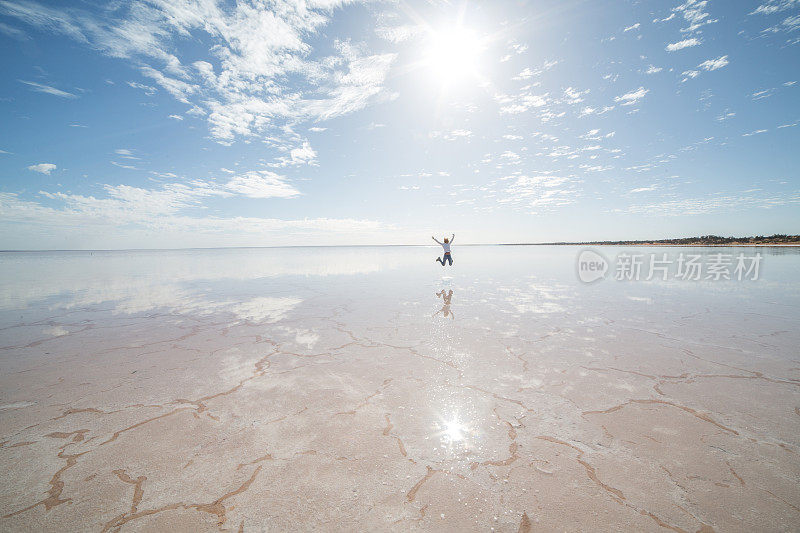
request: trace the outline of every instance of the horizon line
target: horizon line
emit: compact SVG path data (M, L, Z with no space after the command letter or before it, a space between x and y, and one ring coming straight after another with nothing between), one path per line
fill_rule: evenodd
M64 249L0 249L0 253L94 252L154 252L177 251L210 250L237 250L260 249L299 248L365 248L388 247L436 247L436 245L422 244L344 244L342 245L283 245L249 246L188 247L182 248L86 248ZM518 243L475 243L459 244L458 247L495 246L639 246L643 245L677 247L730 247L739 246L762 247L800 247L800 244L793 243L779 244L738 244L734 243L718 244L695 244L659 243L657 239L649 241L600 241L568 242Z

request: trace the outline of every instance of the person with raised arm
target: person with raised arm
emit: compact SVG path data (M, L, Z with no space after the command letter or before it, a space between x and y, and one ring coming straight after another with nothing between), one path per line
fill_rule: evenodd
M432 236L432 239L436 242L441 245L444 251L444 255L441 257L437 257L436 260L438 262L443 266L445 266L445 262L449 262L450 267L453 263L450 247L454 240L454 235L453 233L450 239L445 237L443 242L438 241L435 237Z

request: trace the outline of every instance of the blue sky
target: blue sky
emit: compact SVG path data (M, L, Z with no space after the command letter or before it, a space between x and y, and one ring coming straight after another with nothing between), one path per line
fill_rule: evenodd
M800 233L800 127L800 0L724 1L349 2L336 0L247 2L160 0L121 2L49 2L1 0L0 37L3 76L0 82L0 249L142 248L306 244L428 244L431 234L458 233L461 242L484 243L675 237L702 234Z

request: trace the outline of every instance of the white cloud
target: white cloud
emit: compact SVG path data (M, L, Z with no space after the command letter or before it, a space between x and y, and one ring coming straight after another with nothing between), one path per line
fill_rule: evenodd
M433 131L429 133L429 138L440 138L447 141L454 141L460 139L464 139L469 138L473 136L473 132L469 130L463 129L456 129L449 132Z
M705 61L697 66L707 71L712 71L727 66L729 63L727 54L715 59L710 59Z
M727 55L714 59L710 59L703 62L698 65L697 69L692 69L682 72L683 77L682 82L685 82L691 79L697 78L701 73L699 69L707 71L712 71L717 70L726 66L729 64L728 56Z
M773 95L775 91L774 87L768 89L760 90L755 92L750 95L753 100L759 100L767 98Z
M184 119L182 116L174 114L171 114L167 117L178 121L183 121Z
M619 103L624 106L637 104L650 90L641 87L636 90L631 91L620 96L614 98L614 101Z
M308 164L314 162L317 153L306 140L301 147L295 148L290 151L291 161L296 164Z
M380 26L376 28L375 33L381 38L393 43L400 43L408 40L420 34L425 30L421 25L408 24L393 26Z
M35 82L23 80L16 80L32 88L33 91L52 95L64 98L73 99L78 98L78 96L74 94L55 88L51 86L42 84Z
M567 177L550 175L536 175L514 174L501 179L509 182L502 190L498 202L503 205L511 206L520 209L530 210L551 209L573 203L575 192L571 187L567 186L571 180Z
M645 73L649 75L661 72L663 69L660 67L656 67L652 65L650 65Z
M298 166L305 164L312 165L316 165L316 158L317 154L308 141L303 141L302 145L289 150L289 156L278 157L276 161L269 166L276 167Z
M576 89L572 87L567 87L564 91L564 95L565 97L564 102L571 105L577 104L583 101L584 99L583 97L591 91L588 89L581 91Z
M33 165L27 167L29 170L40 173L48 175L58 167L54 164L50 163L41 163Z
M682 14L685 21L689 24L687 27L681 28L681 32L688 33L693 33L698 31L703 26L715 23L719 20L711 19L709 14L706 10L708 4L708 0L687 0L683 3L672 10L672 11Z
M638 29L640 27L640 23L636 23L623 29L623 32L626 32Z
M138 168L132 165L128 165L114 161L109 162L115 166L125 169L130 170L138 170Z
M760 5L752 12L749 14L756 14L769 15L790 9L795 6L800 4L800 0L768 0L768 1Z
M309 128L309 131L314 132L322 132L327 130L327 128L314 126Z
M671 20L675 18L676 14L673 12L668 16L664 18L660 19L657 18L653 20L653 23L657 23L666 22Z
M0 32L12 38L20 40L26 40L30 37L24 32L7 24L0 22Z
M701 44L700 40L696 38L691 38L669 44L665 47L667 51L672 52L690 47L697 46Z
M594 108L589 106L585 106L579 113L579 116L597 115L601 115L613 110L616 106L605 106L601 108Z
M682 74L685 78L681 81L683 82L687 81L689 79L693 79L699 76L700 72L697 70L687 70L682 73Z
M531 108L537 108L546 106L549 101L549 97L547 93L540 95L534 94L528 90L524 90L517 95L495 94L494 99L501 105L500 112L506 114L518 114L526 112Z
M349 218L341 219L320 218L284 219L249 217L235 217L225 218L210 216L202 217L186 215L183 210L198 206L198 200L204 196L230 196L231 194L210 183L194 182L194 184L169 184L156 191L125 186L105 186L107 197L86 196L44 192L39 193L52 201L61 203L58 207L47 207L37 202L21 199L17 194L0 192L0 223L22 223L24 230L39 233L44 229L54 236L79 238L82 243L88 234L110 247L119 246L121 242L140 242L143 237L151 246L156 236L167 235L170 239L160 243L180 242L201 244L213 241L217 245L255 245L267 242L288 244L308 235L322 236L315 242L326 242L330 236L374 236L394 227L375 221Z
M300 192L288 183L284 177L269 171L252 171L233 177L225 186L226 189L244 196L252 198L292 198L300 195Z
M519 81L528 79L534 76L536 74L528 67L526 67L516 76L511 79L518 81Z
M751 208L769 209L778 206L800 204L800 193L796 192L772 196L753 196L744 192L737 194L720 194L702 198L688 198L673 200L652 204L633 205L628 208L628 212L653 216L678 216L682 217L719 211L733 211L743 208Z
M763 30L764 32L777 33L782 32L791 33L800 30L800 14L787 17L778 24L767 28ZM797 40L793 40L791 43L796 44Z
M746 133L741 136L746 137L747 137L756 135L767 132L769 130L763 129L759 129L748 133Z
M0 4L0 13L47 31L64 35L113 57L128 60L139 68L142 75L149 78L179 101L192 107L188 113L207 117L211 137L226 145L238 138L282 132L283 125L330 119L357 111L373 103L393 97L385 91L384 81L396 54L373 54L362 44L330 39L320 30L329 23L337 8L349 0L329 0L313 2L275 0L267 4L240 2L230 6L208 1L182 0L130 3L118 9L90 11L76 7L47 7L35 2L11 0ZM36 90L68 98L76 98L73 94L33 82L25 82ZM184 45L199 39L206 43L207 57L197 57L197 47ZM307 39L326 39L324 44L310 46ZM153 93L154 87L134 82L135 86Z
M152 96L156 94L158 90L155 87L144 84L138 82L130 81L126 81L127 85L133 88L143 90L147 96Z

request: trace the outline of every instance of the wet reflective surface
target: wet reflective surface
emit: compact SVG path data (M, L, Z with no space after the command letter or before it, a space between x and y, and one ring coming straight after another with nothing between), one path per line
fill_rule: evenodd
M0 529L5 530L283 530L290 529L361 530L578 530L791 531L800 528L800 282L800 257L796 248L758 248L763 257L759 281L578 281L574 247L454 247L454 267L435 264L436 248L387 247L212 250L141 252L0 253ZM661 253L662 249L596 248L609 259L624 251ZM742 249L669 249L668 253L739 253Z

